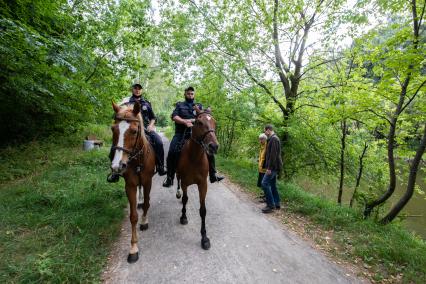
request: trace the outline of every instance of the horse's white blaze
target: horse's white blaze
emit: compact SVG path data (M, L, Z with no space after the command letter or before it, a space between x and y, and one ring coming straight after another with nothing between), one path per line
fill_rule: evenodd
M142 216L141 219L141 224L148 224L148 216Z
M207 120L211 120L211 116L208 115L206 116Z
M123 147L124 145L124 133L126 132L130 125L127 121L121 121L119 124L119 137L117 145L119 147ZM111 166L113 170L118 170L119 168L120 162L122 158L123 154L123 151L117 149L115 152L114 158Z

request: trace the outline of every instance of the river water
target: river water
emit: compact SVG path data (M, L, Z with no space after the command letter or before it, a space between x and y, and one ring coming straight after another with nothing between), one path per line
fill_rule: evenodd
M426 195L416 192L400 214L405 214L407 216L402 224L409 230L426 240ZM338 183L327 185L320 185L307 178L302 178L295 180L299 185L306 190L317 195L337 202L338 188ZM389 208L398 202L399 198L405 193L406 188L406 184L402 183L398 183L393 196L387 202L386 206ZM426 177L424 169L418 171L417 178L417 183L422 191L426 192L426 182L425 184ZM353 188L345 188L343 195L342 201L347 207L353 192ZM408 169L407 165L404 169Z

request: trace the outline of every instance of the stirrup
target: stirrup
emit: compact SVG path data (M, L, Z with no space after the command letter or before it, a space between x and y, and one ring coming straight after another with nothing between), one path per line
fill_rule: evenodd
M213 175L211 175L210 178L209 177L211 183L218 182L224 179L224 178L223 176L219 176L215 174Z

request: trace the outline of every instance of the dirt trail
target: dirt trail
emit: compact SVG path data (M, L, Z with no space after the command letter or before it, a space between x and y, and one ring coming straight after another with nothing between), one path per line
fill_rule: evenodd
M124 222L122 233L109 262L108 267L103 276L105 283L328 283L361 283L366 281L356 277L346 269L338 266L295 234L285 229L276 219L260 213L259 205L238 194L225 183L210 184L206 202L207 210L206 224L207 234L211 242L211 248L207 252L200 247L200 225L198 192L195 186L191 186L188 190L189 199L187 208L188 224L183 226L179 222L181 203L175 196L175 188L162 188L163 177L155 176L151 196L151 207L149 211L149 230L138 233L139 241L140 257L137 263L128 264L126 260L130 243L130 224L127 218ZM165 147L169 143L164 139Z

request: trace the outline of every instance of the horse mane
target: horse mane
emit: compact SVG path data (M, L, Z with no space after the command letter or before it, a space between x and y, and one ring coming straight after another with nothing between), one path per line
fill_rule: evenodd
M126 103L121 105L120 106L120 113L124 113L124 117L134 117L133 110L133 104ZM143 119L140 112L139 112L137 116L135 117L138 119L141 126L141 132L140 136L144 145L149 145L149 143L146 137L144 129ZM131 114L129 115L126 114Z

